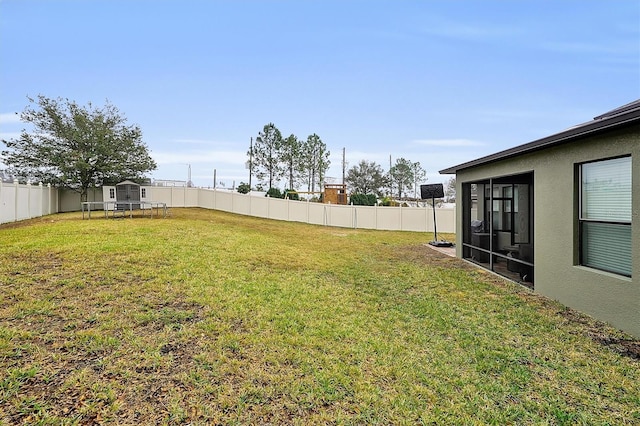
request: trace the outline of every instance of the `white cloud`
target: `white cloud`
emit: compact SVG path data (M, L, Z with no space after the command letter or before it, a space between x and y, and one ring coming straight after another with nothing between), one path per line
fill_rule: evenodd
M545 115L541 113L532 111L515 109L484 109L476 112L476 115L486 118L495 119L520 119L539 118Z
M20 137L20 133L18 132L0 132L0 140L4 140L17 139Z
M522 33L522 30L516 27L492 25L485 25L469 24L441 18L437 21L433 21L429 22L420 29L422 33L455 39L474 40L503 39L507 37L512 37Z
M215 141L211 140L199 139L177 139L173 141L175 142L174 143L182 144L201 145L221 145L228 144L225 142Z
M360 162L361 160L372 161L379 163L381 162L388 161L389 155L390 153L371 152L357 151L351 151L348 149L345 150L345 155L347 162L355 164ZM342 151L331 156L333 157L336 155L341 163L342 157Z
M10 112L12 113L0 113L0 124L7 124L18 123L22 120L20 120L20 115L15 113Z
M570 42L550 42L542 45L543 48L554 52L582 54L603 55L634 55L634 58L637 53L637 44L629 42L611 43L602 43Z
M246 151L211 150L209 151L198 151L176 152L152 152L151 155L158 164L198 164L207 163L212 165L221 164L235 164L243 166L247 159Z
M485 144L481 142L467 139L424 139L422 140L414 140L413 143L419 145L429 146L450 147L465 147L484 146Z

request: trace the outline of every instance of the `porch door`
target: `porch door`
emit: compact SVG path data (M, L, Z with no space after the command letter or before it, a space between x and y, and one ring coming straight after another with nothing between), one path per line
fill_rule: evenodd
M534 261L533 256L533 173L496 177L463 184L463 257L491 270L533 288Z

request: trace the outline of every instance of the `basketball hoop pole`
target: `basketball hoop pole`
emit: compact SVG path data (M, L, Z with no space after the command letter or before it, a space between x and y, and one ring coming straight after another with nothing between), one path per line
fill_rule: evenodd
M436 220L435 201L435 197L432 197L433 219L434 217L434 242L437 242L437 233Z
M443 184L433 184L431 185L421 185L421 195L422 199L428 199L430 197L432 200L433 215L434 229L434 240L428 243L430 245L440 247L452 247L453 243L446 241L438 241L437 236L437 228L435 204L435 199L436 197L440 198L444 197Z

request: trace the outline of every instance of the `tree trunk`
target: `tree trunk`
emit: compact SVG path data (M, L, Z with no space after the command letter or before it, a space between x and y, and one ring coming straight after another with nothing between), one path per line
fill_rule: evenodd
M289 189L293 190L294 189L294 185L293 180L294 182L293 171L293 165L291 165L290 168L289 185Z

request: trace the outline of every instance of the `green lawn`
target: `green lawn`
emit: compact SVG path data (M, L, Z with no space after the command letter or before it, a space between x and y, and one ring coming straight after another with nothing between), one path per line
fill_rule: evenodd
M357 230L264 220L199 209L174 209L170 219L82 219L79 213L55 215L0 228L0 424L408 424L640 424L640 361L602 342L636 344L625 335L508 282L423 246L432 234Z

